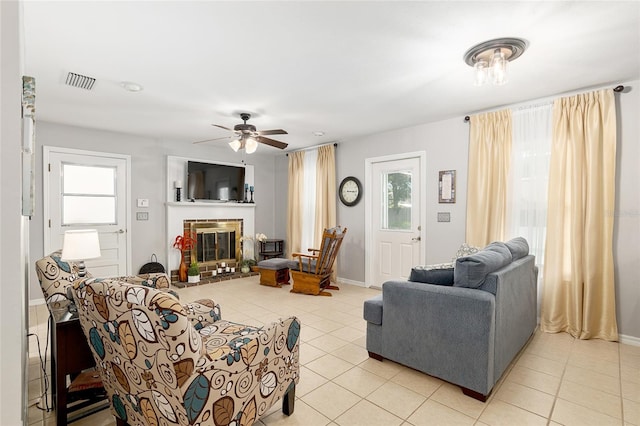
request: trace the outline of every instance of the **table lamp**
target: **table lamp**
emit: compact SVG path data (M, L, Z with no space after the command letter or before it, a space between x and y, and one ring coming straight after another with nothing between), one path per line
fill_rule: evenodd
M62 260L75 261L78 265L79 270L78 274L82 279L86 274L84 260L97 258L101 256L98 233L97 230L91 229L86 230L73 230L65 231L61 258Z

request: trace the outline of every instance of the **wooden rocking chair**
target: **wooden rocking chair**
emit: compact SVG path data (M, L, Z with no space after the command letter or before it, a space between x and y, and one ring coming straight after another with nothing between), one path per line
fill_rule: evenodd
M332 272L332 268L343 239L347 231L347 228L336 227L324 230L320 249L307 249L312 254L292 253L294 259L291 263L290 273L293 279L293 284L291 292L318 295L331 296L331 294L324 289L340 290L337 286L331 285L330 280ZM298 259L296 263L295 258Z

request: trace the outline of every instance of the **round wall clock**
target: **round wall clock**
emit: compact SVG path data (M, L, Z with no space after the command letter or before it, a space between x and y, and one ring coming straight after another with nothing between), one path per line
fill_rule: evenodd
M350 176L343 179L339 187L339 197L342 203L347 206L353 206L357 204L360 200L362 195L362 186L359 180L352 176Z

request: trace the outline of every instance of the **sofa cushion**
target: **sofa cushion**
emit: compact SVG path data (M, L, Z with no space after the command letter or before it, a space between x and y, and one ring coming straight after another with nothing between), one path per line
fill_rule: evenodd
M483 284L487 275L507 265L512 261L512 257L511 253L505 244L501 242L493 242L483 249L469 256L461 257L456 262L456 266L454 270L454 286L459 287L477 288Z
M369 322L378 325L382 325L383 303L383 294L378 295L365 301L364 304L364 319Z
M452 262L455 263L458 258L471 255L472 254L477 253L480 249L480 248L470 245L466 243L463 243L457 251L453 258L452 257Z
M517 237L505 242L505 244L511 253L513 261L517 260L529 254L529 247L528 243L525 238L521 237Z
M417 266L417 267L412 268L409 281L450 286L454 283L454 268L438 269L432 269L428 267Z

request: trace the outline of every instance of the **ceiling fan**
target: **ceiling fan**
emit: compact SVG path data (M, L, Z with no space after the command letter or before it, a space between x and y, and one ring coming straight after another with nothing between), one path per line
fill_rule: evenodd
M229 143L230 147L236 152L240 149L245 149L248 155L256 151L258 142L281 149L285 149L289 144L282 142L263 136L266 135L289 134L284 130L281 129L257 131L255 126L247 123L251 116L249 113L241 113L240 117L245 123L235 125L233 129L221 125L213 124L213 126L229 131L234 133L235 139ZM233 136L228 136L223 138L211 139L194 142L196 144L215 140L228 138Z

